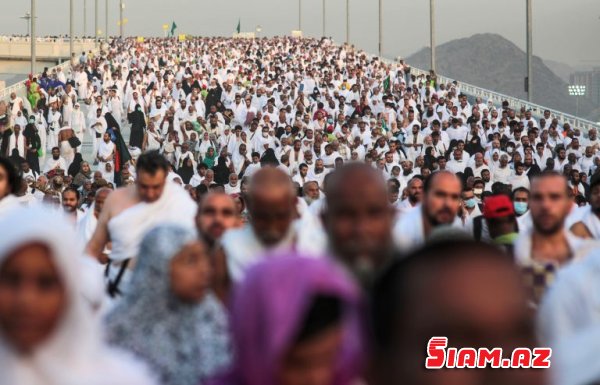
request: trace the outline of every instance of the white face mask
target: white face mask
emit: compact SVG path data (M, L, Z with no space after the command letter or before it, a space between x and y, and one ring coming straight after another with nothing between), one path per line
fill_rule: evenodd
M483 189L479 188L477 188L473 190L474 194L477 195L481 195L483 193Z

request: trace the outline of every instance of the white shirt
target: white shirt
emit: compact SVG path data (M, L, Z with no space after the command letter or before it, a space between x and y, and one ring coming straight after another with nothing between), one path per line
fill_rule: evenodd
M566 266L558 272L553 284L547 292L541 303L538 314L538 320L539 330L543 343L551 345L584 329L600 324L600 271L600 250L598 244L591 241L587 248L588 253L587 257Z

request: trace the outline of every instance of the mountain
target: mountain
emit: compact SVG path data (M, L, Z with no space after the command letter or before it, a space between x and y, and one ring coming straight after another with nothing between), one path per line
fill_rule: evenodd
M519 48L513 43L497 34L477 34L467 38L454 40L441 45L436 48L437 63L437 73L467 83L525 100L527 96L524 90L524 79L526 75L526 53ZM576 106L575 98L568 95L567 82L553 72L540 57L533 56L533 102L563 112L575 114ZM427 46L405 60L416 68L429 69L430 57L430 50ZM580 116L585 118L594 109L592 103L582 98L579 105Z
M564 63L547 59L542 60L546 66L560 78L567 83L571 80L569 79L571 74L577 71L576 69Z

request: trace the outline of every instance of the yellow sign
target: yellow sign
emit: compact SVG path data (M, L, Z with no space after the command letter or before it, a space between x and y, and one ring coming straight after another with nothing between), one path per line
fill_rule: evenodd
M186 35L184 34L179 34L178 36L178 40L181 42L185 41L186 39Z
M165 31L169 29L169 24L163 24L162 27L164 31L165 29Z
M137 42L139 43L143 43L144 41L144 37L140 36L138 37L137 38Z

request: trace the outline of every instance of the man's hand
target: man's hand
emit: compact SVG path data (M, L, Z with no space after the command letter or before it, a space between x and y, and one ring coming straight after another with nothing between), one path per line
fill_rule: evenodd
M99 263L103 264L104 265L108 264L110 260L108 255L104 253L103 253L99 255L97 259L98 259Z

